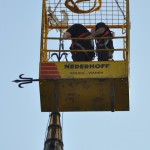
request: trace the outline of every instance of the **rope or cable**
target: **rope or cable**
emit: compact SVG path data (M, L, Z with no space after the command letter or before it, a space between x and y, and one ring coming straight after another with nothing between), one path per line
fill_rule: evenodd
M124 17L124 19L126 19L125 15L118 2L118 0L115 0L115 1L121 12Z
M74 0L66 0L65 2L65 6L70 10L75 13L90 13L96 11L97 11L101 8L102 4L102 1L100 0L98 0L98 4L100 5L96 6L97 2L97 0L94 1L94 5L91 9L87 10L78 9L80 8L76 5L77 2L72 1ZM82 0L82 2L86 1L87 0ZM72 5L70 5L71 2Z
M53 11L52 14L56 11L56 9L61 1L62 0L59 0L59 1Z

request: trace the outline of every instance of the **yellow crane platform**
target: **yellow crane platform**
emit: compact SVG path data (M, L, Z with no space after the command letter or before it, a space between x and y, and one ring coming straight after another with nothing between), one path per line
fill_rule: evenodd
M59 0L43 0L42 18L41 39L40 62L39 77L41 108L42 113L43 112L89 111L129 111L129 75L130 53L130 29L129 6L129 0L101 0L96 1L88 0L90 1L81 0L83 1ZM103 61L97 61L97 55L93 61L72 61L71 57L71 53L69 49L69 43L71 39L67 39L63 38L63 34L66 30L68 28L75 23L80 23L90 30L99 22L105 22L108 26L115 34L113 38L114 46L114 56L113 60Z

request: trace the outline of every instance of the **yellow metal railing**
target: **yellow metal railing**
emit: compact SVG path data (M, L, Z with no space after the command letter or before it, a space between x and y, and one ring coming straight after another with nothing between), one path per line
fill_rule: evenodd
M96 11L85 13L81 13L72 11L68 8L67 8L65 4L66 0L43 0L42 22L41 35L41 62L46 61L50 61L50 53L57 52L59 53L66 52L70 53L69 49L69 45L68 48L60 49L60 41L64 41L64 45L68 45L68 41L72 39L66 39L62 38L62 33L68 28L75 23L79 23L83 24L86 28L91 29L95 27L96 23L101 22L105 22L111 30L115 30L115 34L116 32L118 34L113 37L113 39L116 43L117 47L113 46L115 47L114 52L122 51L123 60L127 60L128 59L129 51L130 29L129 8L129 0L102 0L102 2L101 6L98 11ZM85 0L81 0L81 2L72 0L80 9L85 11L89 9L94 5L95 1L90 0L85 2ZM117 45L121 45L116 42L119 41L122 43L122 47ZM53 46L56 41L57 43L53 49ZM62 32L60 32L60 28L61 30ZM107 50L110 51L112 50Z

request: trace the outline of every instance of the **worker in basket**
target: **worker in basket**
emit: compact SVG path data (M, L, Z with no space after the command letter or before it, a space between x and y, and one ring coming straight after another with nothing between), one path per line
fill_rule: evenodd
M86 39L88 36L89 38L91 34L83 25L79 24L75 24L73 25L69 28L67 30L64 34L64 38L85 38L85 39L86 40L80 39L72 39L72 43L70 47L71 53L72 53L72 57L73 61L91 61L93 60L95 56L94 49L94 44L93 40L87 39ZM81 50L90 50L90 52L84 51L86 52L79 52ZM72 50L78 50L78 52L73 52ZM92 50L94 51L91 51Z
M110 49L114 49L113 42L111 37L113 37L113 35L112 30L111 32L109 28L105 23L101 22L99 23L97 23L95 28L91 30L91 34L92 32L91 36L94 37L105 37L102 39L95 39L96 49L98 57L98 61L103 61L112 60L113 58L113 52L114 52L113 50L109 51L107 50Z

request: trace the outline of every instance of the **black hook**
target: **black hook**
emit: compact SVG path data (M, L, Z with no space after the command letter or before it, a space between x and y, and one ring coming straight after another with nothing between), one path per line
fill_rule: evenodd
M20 74L22 75L19 75L19 77L21 80L18 79L11 82L13 82L19 83L18 86L18 87L23 88L22 85L22 84L26 84L31 83L34 81L39 81L39 79L28 78L22 77L24 74Z
M67 62L68 60L67 59L67 55L69 54L65 53L62 53L60 56L56 53L55 53L51 54L51 58L52 57L55 55L57 58L59 62L64 54L65 57Z

